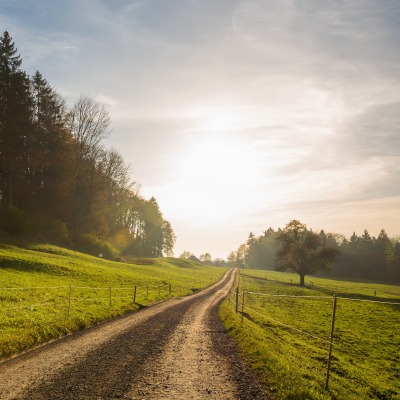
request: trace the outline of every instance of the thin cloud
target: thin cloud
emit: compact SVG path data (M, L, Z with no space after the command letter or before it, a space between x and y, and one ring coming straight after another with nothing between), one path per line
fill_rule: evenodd
M344 128L347 134L348 139L346 144L351 146L354 150L354 154L360 158L369 157L390 157L394 156L398 157L400 162L400 115L399 111L400 107L400 101L384 104L376 104L368 107L361 113L349 119L348 123Z

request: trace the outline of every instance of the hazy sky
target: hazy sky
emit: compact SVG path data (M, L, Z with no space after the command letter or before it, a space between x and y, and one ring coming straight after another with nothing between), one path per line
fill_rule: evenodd
M224 257L246 239L250 232L260 235L264 229L282 227L292 219L299 219L311 228L350 235L368 229L371 235L377 235L383 226L391 237L400 233L400 0L393 0L21 0L0 0L0 30L9 30L23 59L23 68L31 75L37 69L71 104L81 93L108 104L113 132L108 145L118 150L132 167L133 180L141 184L144 197L155 196L166 219L170 221L178 237L175 254L188 250L198 255L208 251L214 257Z

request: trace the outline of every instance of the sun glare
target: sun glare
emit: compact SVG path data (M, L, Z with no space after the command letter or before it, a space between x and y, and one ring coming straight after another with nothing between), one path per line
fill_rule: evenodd
M202 125L202 129L206 132L221 133L231 130L238 129L242 121L242 120L239 116L231 114L223 114L225 113L219 114L212 114L206 117Z
M253 153L250 147L232 133L224 132L218 133L214 129L232 123L232 119L216 118L205 122L207 127L213 127L213 132L205 131L196 135L196 139L187 145L184 154L180 155L175 174L175 179L185 197L179 206L181 213L192 217L197 217L197 220L206 223L210 221L221 221L232 217L240 209L248 206L249 189L253 182L257 168L257 155Z

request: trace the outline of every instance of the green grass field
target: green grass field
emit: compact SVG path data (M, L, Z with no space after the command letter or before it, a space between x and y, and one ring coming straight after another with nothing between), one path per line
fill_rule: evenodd
M225 325L254 366L259 370L270 388L270 393L276 399L341 399L349 400L372 399L400 399L400 305L375 303L370 301L400 302L400 286L351 282L309 277L305 289L298 286L298 275L271 271L241 270L240 281L239 314L235 313L234 296L224 302L220 312ZM334 294L338 294L332 357L332 364L328 392L324 389L325 383ZM244 297L244 317L241 325L242 291L248 291Z
M199 265L187 260L170 258L150 259L131 259L130 263L112 262L55 246L42 244L26 246L23 248L10 245L0 245L0 360L44 342L87 327L106 319L137 310L141 306L171 297L188 295L199 289L206 287L220 279L224 273L225 269ZM135 286L137 302L133 303Z

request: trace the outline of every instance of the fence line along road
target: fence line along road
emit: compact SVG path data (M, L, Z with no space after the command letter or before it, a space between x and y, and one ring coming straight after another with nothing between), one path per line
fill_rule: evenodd
M338 300L344 300L356 302L363 302L388 305L400 305L400 302L371 300L343 297L337 295L329 296L306 296L286 295L267 293L254 292L243 290L240 296L239 291L239 284L235 289L230 291L228 301L228 306L232 302L235 306L236 313L239 313L239 309L241 306L241 321L243 326L245 310L249 310L251 312L259 315L279 325L290 329L309 337L329 345L328 351L326 377L325 380L325 390L329 389L329 383L331 367L332 353L333 347L343 350L343 347L333 343L335 328L336 313ZM302 330L272 318L252 308L245 304L246 294L251 296L247 296L248 302L252 296L284 298L332 300L332 308L330 334L328 339L324 339ZM242 303L240 304L239 298L242 298Z
M215 281L212 278L211 278L197 282L192 282L191 286L181 285L173 285L167 282L163 282L158 285L146 285L138 286L134 285L130 287L112 287L76 286L72 285L66 286L52 286L0 287L0 292L3 291L10 292L14 291L18 292L36 290L40 290L44 291L48 290L69 289L68 293L65 293L64 296L60 295L54 295L52 300L56 300L60 298L68 302L68 316L70 314L72 303L91 301L98 301L109 300L111 307L113 299L125 299L132 298L135 305L139 289L146 289L146 298L148 298L150 292L156 292L160 296L162 291L167 291L170 296L174 290L179 293L186 289L187 290L192 290L195 286L211 284ZM86 290L99 291L105 290L109 292L109 296L105 297L81 298L72 295L78 291ZM44 303L26 304L19 306L5 307L1 307L0 311L5 311L23 309L29 309L35 307L41 307L55 305L54 301L49 301ZM131 291L133 295L127 296L119 296L115 295L115 291ZM24 299L20 299L16 298L17 302L24 302ZM4 300L3 304L7 302Z

